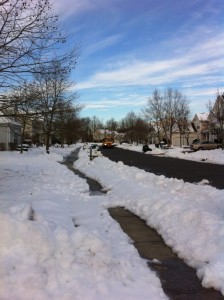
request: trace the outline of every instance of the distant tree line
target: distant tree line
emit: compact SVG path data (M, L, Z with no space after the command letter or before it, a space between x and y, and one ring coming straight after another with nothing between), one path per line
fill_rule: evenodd
M150 143L156 140L160 142L165 139L169 144L172 140L172 134L175 127L180 133L183 136L187 139L189 132L189 118L190 114L189 101L179 90L169 88L162 92L156 88L153 92L151 97L149 97L145 106L142 110L141 116L138 115L131 111L122 119L118 123L113 117L104 124L100 119L94 116L92 119L88 118L85 119L86 125L85 124L86 134L82 136L87 140L91 141L93 138L93 132L99 129L104 129L118 132L124 134L124 139L132 143Z
M123 140L129 141L131 143L138 143L147 142L149 133L152 128L150 124L143 118L139 116L133 112L129 112L121 121L117 121L113 118L109 119L105 123L95 116L81 119L82 133L82 137L84 141L91 142L93 141L93 135L96 130L101 129L108 130L114 132L123 133Z

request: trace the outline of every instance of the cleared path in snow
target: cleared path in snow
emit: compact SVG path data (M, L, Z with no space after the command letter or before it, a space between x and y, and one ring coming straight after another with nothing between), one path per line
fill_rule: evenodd
M126 165L130 166L134 166L157 175L163 175L169 178L173 178L182 179L187 182L194 183L200 183L204 178L208 180L210 185L219 189L224 189L224 165L213 164L204 162L198 162L187 160L152 155L134 151L127 150L120 148L116 148L110 149L101 149L102 154L107 157L111 160L116 162L121 161Z
M160 278L164 292L168 295L171 300L224 300L224 296L219 292L212 289L206 289L202 287L196 275L196 271L189 267L172 252L172 249L165 245L161 237L156 231L148 226L143 219L120 207L108 209L109 213L120 225L122 229L132 240L141 257L148 260L148 264L151 269L157 272L159 278ZM103 196L104 191L98 182L87 177L82 173L74 169L73 163L78 157L79 148L64 159L63 165L64 164L77 175L87 180L90 188L90 192L95 193L99 193Z
M149 267L157 273L160 279L164 291L170 299L175 300L224 300L224 296L219 292L213 289L206 289L202 287L196 275L196 271L188 266L172 252L172 249L167 246L163 241L161 236L156 231L149 227L147 225L142 219L121 207L114 208L110 208L109 211L110 215L119 223L122 229L132 240L141 257L148 260Z
M89 186L90 194L102 194L107 192L105 191L104 191L101 185L95 180L86 176L81 172L78 170L74 168L73 163L78 159L78 155L80 148L78 148L69 155L64 158L64 161L60 164L64 164L65 165L72 171L77 175L82 178L86 180Z

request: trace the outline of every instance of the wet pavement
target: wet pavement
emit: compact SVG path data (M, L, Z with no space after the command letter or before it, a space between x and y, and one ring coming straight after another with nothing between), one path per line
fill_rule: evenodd
M203 288L196 275L196 271L188 266L173 253L172 249L165 244L161 236L153 229L148 226L142 219L121 207L117 207L115 208L110 208L109 211L110 215L118 222L122 229L132 240L134 245L142 258L147 259L149 267L157 273L161 281L162 286L165 293L171 300L224 300L224 296L219 292L213 289L207 289Z
M69 155L64 158L64 160L61 164L65 165L74 173L80 177L86 180L89 186L90 194L97 194L101 195L106 193L107 191L104 190L101 185L97 181L93 179L88 177L84 174L78 170L74 168L73 164L78 158L78 154L80 149L77 149L74 151Z
M213 289L206 289L201 286L201 284L196 275L196 271L188 266L173 253L172 249L165 244L162 238L155 230L151 228L140 218L129 211L121 207L107 209L112 217L117 221L124 232L130 237L140 256L148 261L148 266L158 274L164 291L170 300L224 300L224 296L219 292ZM82 173L74 168L73 165L74 161L78 159L79 148L64 159L65 160L61 163L65 165L77 175L86 180L89 185L90 194L97 194L103 196L106 192L97 181L87 177Z

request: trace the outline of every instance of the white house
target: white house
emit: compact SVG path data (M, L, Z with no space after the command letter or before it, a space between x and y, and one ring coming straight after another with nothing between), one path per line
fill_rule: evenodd
M205 113L196 113L191 123L194 130L197 134L197 138L202 141L207 140L209 140L209 123L210 125L209 118L209 113L207 112L203 112Z
M21 125L18 123L9 118L5 117L2 115L0 115L0 149L1 151L6 150L13 150L15 149L17 145L21 143Z
M170 143L174 146L187 146L191 144L198 136L193 127L191 123L189 123L188 122L187 127L183 133L181 134L177 126L174 126L172 136L172 143Z

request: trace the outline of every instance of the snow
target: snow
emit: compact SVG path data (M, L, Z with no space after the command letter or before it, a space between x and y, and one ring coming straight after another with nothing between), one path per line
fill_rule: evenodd
M220 164L224 164L224 152L220 149L213 150L211 151L202 151L192 152L189 147L183 148L172 146L171 149L166 149L156 148L155 145L149 145L149 148L153 151L149 151L144 154L147 155L147 154L154 155L161 155L167 157L171 157L189 160L198 161L198 162L203 161L201 162L206 161L206 163ZM120 145L117 145L117 147L133 151L142 152L142 145L124 144Z
M202 113L198 113L196 114L197 118L201 121L207 121L208 119L209 113L208 112L204 112Z
M147 267L147 262L141 258L129 238L109 215L107 208L119 205L125 207L141 217L161 234L168 245L190 265L196 269L204 287L215 287L224 294L224 206L223 201L224 192L202 183L198 185L171 178L171 179L149 173L134 167L125 166L122 162L115 163L102 156L89 160L88 150L81 148L78 159L74 164L75 168L100 182L108 194L94 195L90 193L86 181L76 175L60 163L66 155L82 145L76 145L65 148L51 148L51 154L45 154L44 148L34 148L22 154L15 152L0 152L0 184L1 188L0 199L0 299L5 300L76 300L126 299L130 300L147 299L158 300L167 299L162 289L159 278ZM186 159L200 160L206 156L208 162L224 163L224 152L220 150L186 153ZM150 153L156 155L170 155L177 157L183 155L178 148L165 151L157 148ZM122 146L135 151L141 151L142 147L124 145Z

